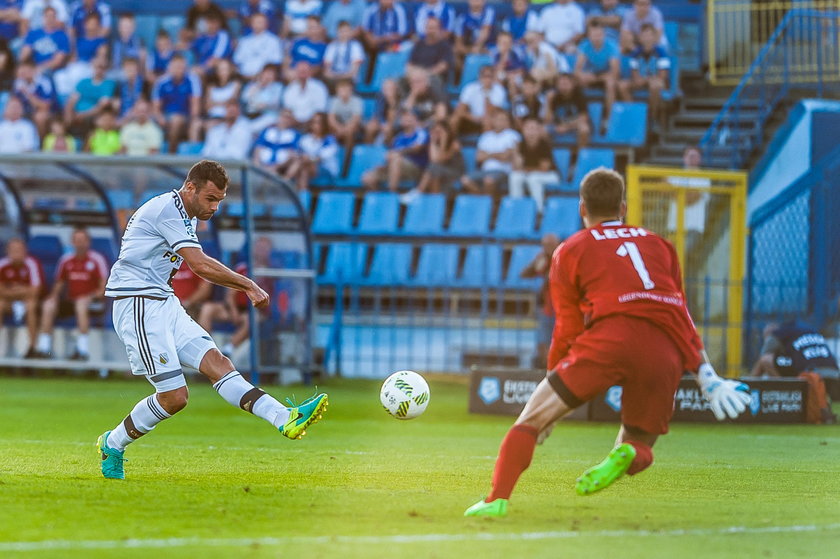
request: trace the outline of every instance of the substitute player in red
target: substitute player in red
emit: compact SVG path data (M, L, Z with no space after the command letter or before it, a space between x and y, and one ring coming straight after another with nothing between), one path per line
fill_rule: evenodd
M540 383L502 443L494 471L491 495L467 509L465 516L506 516L509 497L518 479L531 462L536 443L546 437L557 420L614 385L623 386L622 421L616 446L603 462L585 471L577 481L576 492L585 496L610 485L625 474L635 475L653 464L652 448L658 436L667 433L675 395L683 371L695 371L702 392L718 420L737 417L751 400L745 384L720 378L709 363L685 305L680 267L673 245L648 230L622 224L626 209L623 180L617 172L601 168L586 174L580 186L580 213L586 228L572 236L553 253L549 282L556 320L548 361L548 376Z
M0 260L0 326L5 313L10 312L17 316L16 304L24 313L29 339L29 348L24 357L28 358L37 357L34 346L37 329L37 306L45 284L43 269L40 262L32 256L28 255L26 243L22 239L13 238L6 244L6 257Z

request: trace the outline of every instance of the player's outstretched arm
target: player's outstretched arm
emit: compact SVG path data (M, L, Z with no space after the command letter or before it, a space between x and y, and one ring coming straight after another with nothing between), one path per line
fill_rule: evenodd
M212 283L244 292L249 298L254 306L258 308L266 307L269 302L269 295L252 280L230 269L217 260L205 254L201 249L194 247L184 247L177 251L190 267L196 275Z
M705 350L701 350L703 362L699 367L697 373L697 382L704 397L709 401L712 412L718 420L724 420L727 416L733 420L745 411L750 402L751 398L748 385L740 381L722 378L718 376L710 362Z

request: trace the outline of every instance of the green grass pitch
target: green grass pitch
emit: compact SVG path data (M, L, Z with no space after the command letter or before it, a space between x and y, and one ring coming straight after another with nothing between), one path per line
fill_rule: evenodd
M473 416L466 413L467 388L457 380L431 382L432 398L425 416L405 423L391 418L378 405L378 382L331 380L322 388L330 393L331 404L324 419L301 441L287 441L262 421L224 403L207 384L193 383L190 406L127 450L127 481L102 480L94 442L101 432L115 425L150 388L145 381L0 378L0 557L119 558L210 557L406 557L527 558L536 557L735 557L840 557L840 426L753 426L677 424L656 446L656 464L649 470L588 498L574 495L574 477L599 460L611 449L617 425L562 423L540 448L514 493L508 519L463 519L464 509L486 494L498 445L512 418ZM309 396L310 388L269 388L274 395Z

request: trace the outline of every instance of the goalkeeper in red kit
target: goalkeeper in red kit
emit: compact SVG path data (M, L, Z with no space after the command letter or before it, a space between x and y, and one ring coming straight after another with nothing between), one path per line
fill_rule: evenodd
M694 371L703 394L718 420L736 417L745 410L750 398L746 384L720 378L711 366L685 304L679 263L673 245L650 231L621 223L626 211L623 180L617 172L600 167L586 175L580 184L580 213L586 228L570 237L553 253L549 281L556 320L549 352L547 377L537 387L517 420L503 440L495 466L490 495L465 511L466 516L506 516L509 497L518 479L531 462L536 443L546 437L556 422L569 412L615 385L623 386L621 424L615 447L601 463L585 471L577 480L576 492L584 496L607 487L626 474L635 475L653 464L652 448L658 436L667 433L674 406L674 396L684 371Z

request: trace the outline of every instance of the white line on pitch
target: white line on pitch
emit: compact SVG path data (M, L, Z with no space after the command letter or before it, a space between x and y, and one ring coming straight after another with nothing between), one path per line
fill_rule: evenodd
M744 534L805 533L840 530L840 523L820 525L767 526L761 527L735 526L705 529L644 530L566 531L511 533L439 534L409 534L385 536L336 536L237 538L184 538L105 540L53 540L26 542L0 542L0 552L20 552L54 550L118 549L163 548L196 546L201 547L239 547L256 545L275 546L294 544L397 544L455 542L514 541L523 541L609 537L615 538L644 537L722 536Z

